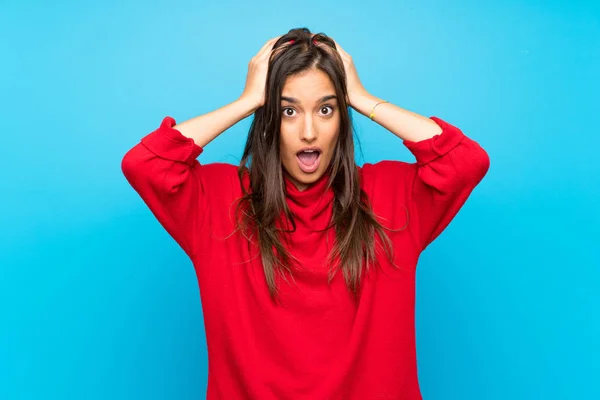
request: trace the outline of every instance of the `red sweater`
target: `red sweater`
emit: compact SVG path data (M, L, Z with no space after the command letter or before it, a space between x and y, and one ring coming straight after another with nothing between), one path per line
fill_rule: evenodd
M224 163L200 164L196 159L204 150L174 128L175 120L166 116L159 128L145 136L122 159L122 172L157 219L192 260L198 280L205 324L208 353L208 380L207 399L309 400L421 400L417 371L414 313L416 264L420 254L448 225L489 169L489 157L479 144L466 136L457 128L435 117L430 118L443 128L442 134L418 142L402 141L416 158L416 163L384 161L360 167L361 185L369 197L374 211L385 226L397 229L408 224L406 229L387 233L394 245L396 269L384 256L379 260L382 270L374 269L364 279L359 302L355 302L347 291L342 274L338 272L331 286L327 284L328 265L324 263L330 249L334 231L314 232L327 224L332 213L332 191L324 191L327 181L323 177L303 192L286 179L288 205L296 215L297 229L289 248L305 268L294 273L295 282L278 281L282 304L271 301L257 248L249 248L240 233L235 233L234 202L242 195L236 166Z

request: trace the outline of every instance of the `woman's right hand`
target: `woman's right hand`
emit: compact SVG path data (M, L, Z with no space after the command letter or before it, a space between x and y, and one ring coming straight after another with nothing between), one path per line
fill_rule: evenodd
M282 35L280 35L267 41L255 56L250 61L248 65L248 72L244 89L242 95L240 96L240 100L246 100L252 102L257 109L265 104L265 96L266 80L268 69L268 65L270 58L273 45Z

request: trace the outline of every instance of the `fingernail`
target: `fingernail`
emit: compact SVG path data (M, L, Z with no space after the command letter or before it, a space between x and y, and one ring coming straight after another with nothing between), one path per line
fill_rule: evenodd
M293 39L289 41L289 44L292 44L296 41Z

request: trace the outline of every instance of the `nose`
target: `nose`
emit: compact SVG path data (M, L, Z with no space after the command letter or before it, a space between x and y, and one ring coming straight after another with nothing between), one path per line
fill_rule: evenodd
M317 134L310 117L308 117L305 122L304 126L301 131L301 140L305 142L310 143L317 139Z

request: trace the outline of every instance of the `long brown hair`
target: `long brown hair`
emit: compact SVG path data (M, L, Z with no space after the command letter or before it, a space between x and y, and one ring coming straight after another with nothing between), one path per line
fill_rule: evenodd
M242 183L244 174L248 174L250 191L242 184L243 195L236 208L237 227L249 241L256 233L266 279L271 297L279 298L275 277L278 272L286 282L285 272L292 274L291 263L293 258L282 243L280 232L291 232L282 228L280 217L284 216L291 226L291 231L295 230L294 218L286 202L286 191L279 145L281 114L281 95L286 77L311 69L318 69L326 73L333 82L338 100L341 121L339 135L331 162L326 172L329 176L328 189L332 188L334 195L333 214L329 226L325 229L335 228L335 243L327 261L332 267L329 273L329 282L341 267L348 290L357 298L364 270L377 263L375 233L382 239L387 256L393 261L393 250L391 242L384 231L385 227L378 222L371 208L366 194L360 187L359 176L354 157L355 152L351 117L348 111L346 79L343 63L333 40L323 33L314 35L306 28L291 29L275 43L269 64L266 84L265 105L256 109L237 174ZM313 39L335 50L330 51L312 43ZM294 43L290 45L286 42L294 39Z

